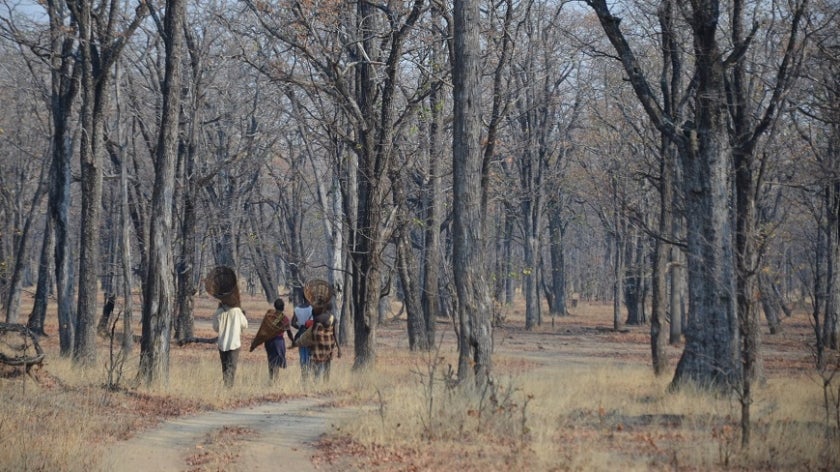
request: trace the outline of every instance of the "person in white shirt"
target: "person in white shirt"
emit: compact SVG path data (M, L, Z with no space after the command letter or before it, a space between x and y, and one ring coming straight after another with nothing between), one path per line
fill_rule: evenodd
M241 331L248 328L248 322L243 311L238 307L230 307L220 303L213 317L213 329L219 334L217 344L219 351L222 368L223 380L226 387L231 387L234 382L240 347L241 347Z
M306 329L311 327L313 323L313 311L312 307L307 300L303 298L302 304L294 308L294 315L291 323L294 328L299 329L294 339L297 341ZM302 380L304 381L308 380L311 363L310 362L310 347L299 346L299 359L301 368Z

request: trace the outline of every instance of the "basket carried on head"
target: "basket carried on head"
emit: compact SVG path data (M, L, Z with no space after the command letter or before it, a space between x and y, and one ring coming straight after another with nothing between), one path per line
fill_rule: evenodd
M240 297L236 274L231 268L224 266L219 266L212 269L207 275L205 279L205 287L207 292L215 298L219 299L222 304L231 307L240 307Z
M334 289L330 283L321 279L313 279L305 282L303 289L305 297L312 307L315 316L329 309L334 293Z

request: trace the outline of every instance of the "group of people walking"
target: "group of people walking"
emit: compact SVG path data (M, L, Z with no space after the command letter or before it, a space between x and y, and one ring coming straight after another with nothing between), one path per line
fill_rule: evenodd
M267 355L269 376L270 381L274 381L280 369L287 368L287 348L285 336L293 346L298 348L302 379L305 383L312 377L316 380L328 380L331 361L335 353L340 359L341 355L335 332L335 318L328 309L319 306L316 311L305 299L302 304L294 308L291 321L285 314L285 302L281 297L273 302L273 308L266 315L272 315L280 329L277 335L263 343ZM237 306L228 306L221 302L213 315L213 329L219 334L217 344L220 356L224 386L229 387L233 386L241 344L241 332L248 328L248 321L242 309ZM293 335L291 328L295 328L298 332Z

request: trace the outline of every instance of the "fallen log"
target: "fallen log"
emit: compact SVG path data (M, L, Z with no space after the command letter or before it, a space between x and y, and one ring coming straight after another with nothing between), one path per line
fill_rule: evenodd
M43 364L42 363L46 355L38 342L37 335L25 325L21 324L0 323L0 363L11 366L23 366L28 374L32 366ZM16 332L20 337L17 341L14 336Z

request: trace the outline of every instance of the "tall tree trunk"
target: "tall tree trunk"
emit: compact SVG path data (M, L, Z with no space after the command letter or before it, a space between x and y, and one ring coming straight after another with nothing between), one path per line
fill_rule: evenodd
M551 290L552 294L550 310L552 315L557 314L561 316L568 316L566 304L566 279L565 256L565 228L562 221L561 211L556 208L550 210L548 219L549 227L550 252L551 262Z
M415 0L403 24L392 31L389 37L390 42L384 67L384 79L377 79L373 64L369 58L377 53L378 47L372 33L374 5L361 1L357 5L357 30L361 38L360 43L367 55L356 69L356 100L364 123L359 123L358 136L360 150L358 171L359 203L357 225L352 244L354 251L354 286L356 290L354 301L355 354L354 369L362 369L372 366L375 361L375 352L377 307L380 295L381 273L382 227L387 186L386 172L390 170L393 155L395 100L398 67L406 34L418 19L424 6L424 0Z
M198 266L196 242L196 232L197 220L195 200L198 192L197 177L195 169L195 124L194 119L189 121L190 130L187 139L186 149L179 154L184 160L182 180L184 184L182 195L182 213L178 239L180 244L179 260L176 266L176 287L177 293L176 300L177 306L176 310L177 316L175 326L175 339L180 342L194 337L194 298L198 290L196 286L196 270Z
M687 8L685 16L691 27L694 49L696 87L694 93L694 118L679 129L673 117L667 115L657 101L639 63L619 27L621 19L612 15L605 0L587 0L588 4L594 9L605 32L620 58L636 95L648 116L659 131L678 143L683 170L687 235L689 302L690 321L686 330L686 345L672 381L674 387L690 382L727 390L737 383L740 371L736 359L740 351L738 344L735 285L735 269L731 204L731 183L732 157L728 132L727 101L723 52L717 34L720 11L720 0L696 0Z
M382 163L375 162L377 154L374 133L377 114L374 92L376 88L375 77L376 72L369 61L365 61L356 68L356 100L367 122L358 139L360 148L358 166L356 170L358 186L358 211L352 240L353 272L354 352L354 369L365 369L375 364L376 327L378 319L377 310L381 292L380 220L380 209L377 205L381 197ZM368 19L373 17L373 6L365 2L357 2L357 28L362 45L369 57L376 48L370 34L373 26Z
M613 235L613 262L614 266L613 281L613 328L616 332L621 329L623 324L622 321L621 308L624 290L625 255L623 238L617 235ZM616 222L616 228L619 226Z
M658 227L659 237L655 239L652 284L652 308L650 334L651 340L652 363L654 374L658 376L664 373L668 363L665 351L665 334L663 330L663 324L667 318L668 308L667 280L668 276L668 255L672 249L671 245L666 242L665 238L670 237L673 224L673 214L672 210L673 196L673 168L675 155L669 141L663 138L660 156L660 182L659 186L660 208ZM672 305L672 324L675 311Z
M459 335L459 353L458 376L462 381L467 378L471 366L476 384L481 388L489 382L492 369L492 327L491 318L492 308L489 297L483 246L483 190L481 177L482 161L480 136L481 128L481 101L479 61L480 52L479 35L480 21L479 2L475 0L454 0L454 42L453 75L454 111L453 136L453 196L454 206L453 237L454 241L453 252L455 285L458 297Z
M147 269L143 300L141 354L138 376L147 386L159 382L168 383L170 342L173 310L174 282L174 269L171 240L173 227L172 204L174 189L176 155L178 150L179 117L181 80L182 38L185 10L185 2L181 0L167 0L163 33L166 53L162 111L155 164L155 181L152 199L152 213L149 243L149 265Z
M682 249L676 246L672 246L669 254L670 274L670 319L669 342L672 345L679 345L682 341L684 321L686 321L685 298L686 289L685 266L685 258ZM671 233L676 241L682 238L683 234L681 221L683 217L675 215L673 220L672 231ZM677 174L675 174L674 188L679 188L679 184L677 180Z
M677 386L689 382L727 390L736 385L739 378L737 324L735 286L732 216L730 209L732 184L729 178L732 167L732 155L729 143L723 57L716 35L719 17L719 5L717 0L700 0L693 5L693 14L690 20L694 35L697 78L696 105L696 130L688 130L688 144L681 154L684 160L686 211L688 235L689 310L692 318L685 333L686 345L677 367L672 385Z
M29 250L27 246L31 239L30 232L35 215L41 204L41 201L46 191L45 178L45 172L46 166L42 166L35 194L32 200L26 216L20 215L23 220L22 228L13 237L15 253L14 264L9 282L6 304L7 313L6 318L6 323L18 323L22 285L22 281L25 263L27 256ZM18 224L15 228L21 228Z
M396 246L396 267L402 289L403 301L407 317L407 329L409 341L409 349L414 350L428 350L433 346L428 343L426 321L422 307L420 292L420 285L414 274L420 274L419 265L413 251L411 239L412 220L405 191L399 175L399 169L392 165L390 176L392 182L394 182L392 193L393 202L396 209L396 231L394 237L394 242Z
M124 302L123 311L123 323L122 352L126 358L133 348L134 341L133 336L133 287L131 239L131 232L129 200L129 172L127 158L123 154L120 164L120 246L122 277L122 294Z
M625 267L624 299L627 310L626 325L642 325L646 323L646 318L643 309L644 290L643 261L644 254L641 238L637 230L634 229L625 247L626 260Z
M71 159L73 147L69 129L69 117L77 94L81 68L75 67L77 50L75 39L66 33L70 28L64 23L67 16L64 1L51 0L47 2L50 23L51 105L51 115L53 130L51 146L52 158L50 170L49 211L55 233L55 271L60 352L61 357L71 356L73 350L74 326L75 313L73 305L73 263L71 243L69 210L71 205Z
M145 3L137 8L132 22L121 31L115 32L113 22L100 21L93 10L91 2L70 3L70 9L78 25L83 100L80 119L82 131L80 147L82 198L81 217L80 279L79 283L77 325L74 350L74 362L79 365L90 366L96 360L96 329L95 322L101 264L99 257L100 253L101 213L103 186L102 156L104 152L104 117L109 105L111 95L109 89L112 77L112 69L128 39L139 26L147 12ZM119 17L121 12L119 2L113 1L106 7L112 16Z
M442 266L440 225L442 220L441 176L442 144L442 99L438 88L443 84L438 83L432 85L433 89L428 99L431 116L428 133L428 173L425 191L425 228L423 254L423 276L421 301L426 330L425 336L427 345L431 347L435 344L436 332L436 323L439 315L440 279L439 274ZM443 53L435 48L435 65L439 62L436 58Z
M199 265L196 240L197 217L196 210L196 200L199 194L199 179L196 168L199 110L203 105L203 95L197 90L201 85L204 68L200 47L191 29L185 23L184 28L185 47L190 59L189 77L191 81L191 87L184 87L183 98L184 103L181 109L182 119L188 126L179 142L178 156L181 162L181 176L182 188L179 201L182 209L178 239L179 243L178 260L175 265L176 275L176 303L175 338L179 343L194 337L194 298L198 291L196 270ZM192 88L193 94L185 92Z
M98 291L98 274L99 268L102 186L102 161L99 154L100 146L99 141L102 137L103 101L107 99L99 81L107 82L108 71L99 76L94 69L95 39L91 2L80 2L76 10L71 9L76 17L79 27L80 55L80 64L82 68L82 102L80 123L82 130L80 145L81 179L81 214L78 299L74 350L73 357L75 365L92 366L96 359L96 306Z
M51 255L54 249L54 235L52 219L49 214L45 219L45 226L39 260L37 283L33 307L28 319L27 326L33 332L39 335L46 335L44 330L48 300L51 288Z
M838 350L838 329L840 329L840 183L833 182L825 186L826 230L826 254L825 309L823 317L823 336L822 345L830 349Z

